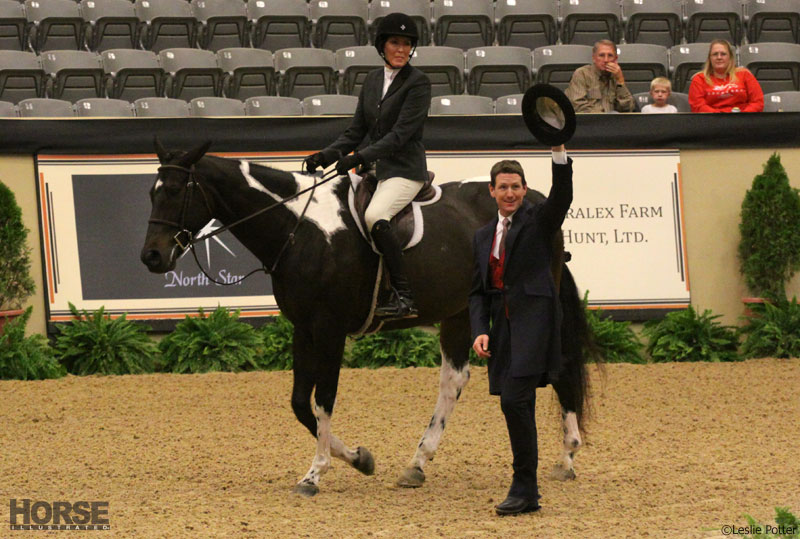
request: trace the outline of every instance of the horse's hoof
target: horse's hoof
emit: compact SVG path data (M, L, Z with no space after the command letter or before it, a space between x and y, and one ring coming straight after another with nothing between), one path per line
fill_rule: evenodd
M574 480L577 477L573 469L565 469L563 465L557 463L553 468L549 478L560 481Z
M312 497L319 492L319 487L313 484L301 482L297 484L293 487L292 492L308 498Z
M365 475L373 475L375 470L375 464L374 459L371 453L367 448L359 446L357 450L358 456L352 464L353 467Z
M417 488L422 486L425 480L425 475L422 469L418 467L414 467L412 468L406 468L397 482L397 486L408 488Z

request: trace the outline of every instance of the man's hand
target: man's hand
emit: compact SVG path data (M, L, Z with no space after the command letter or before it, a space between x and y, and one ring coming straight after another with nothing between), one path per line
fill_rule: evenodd
M606 71L612 74L615 79L617 84L624 85L625 81L623 73L621 68L618 63L614 62L608 62L605 66Z
M480 358L488 358L492 355L489 351L489 339L488 335L484 334L478 336L475 340L473 344L473 349Z
M347 175L348 171L357 166L362 164L363 162L360 156L356 151L352 154L343 157L337 162L336 167L337 174L342 175Z

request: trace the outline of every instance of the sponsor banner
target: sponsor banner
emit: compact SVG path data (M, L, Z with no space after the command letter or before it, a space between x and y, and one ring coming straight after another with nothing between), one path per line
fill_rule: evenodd
M582 293L588 291L590 305L608 310L627 311L616 316L623 319L643 319L663 315L664 311L686 308L690 301L689 281L683 228L679 152L674 150L652 151L567 151L573 159L574 195L570 210L562 226L566 250L573 256L569 266ZM438 182L470 177L474 180L489 181L488 172L499 159L517 159L525 171L528 186L547 195L551 184L551 160L549 151L540 152L464 152L460 153L438 152L429 154L428 167L437 172ZM475 177L476 172L487 174Z
M128 312L128 318L152 321L182 319L185 315L222 306L242 310L242 317L260 317L278 314L269 276L258 272L239 284L228 286L215 285L204 275L189 252L180 257L175 270L163 275L151 274L139 259L150 213L149 191L155 180L159 164L155 155L93 156L40 155L37 159L39 206L49 323L69 321L69 303L80 309L95 310L102 306L113 316ZM563 226L566 249L572 253L571 268L581 289L589 291L590 305L627 310L684 308L690 300L683 236L678 151L613 152L574 152L569 152L575 161L575 198ZM522 162L529 186L546 193L550 183L550 151L526 151L518 152L430 152L429 168L437 173L436 181L488 180L488 176L474 177L488 170L496 160L512 158ZM198 261L216 281L233 282L262 265L227 231L197 246ZM303 156L292 153L221 154L241 158L285 170L299 170ZM221 226L216 220L207 225L208 231Z

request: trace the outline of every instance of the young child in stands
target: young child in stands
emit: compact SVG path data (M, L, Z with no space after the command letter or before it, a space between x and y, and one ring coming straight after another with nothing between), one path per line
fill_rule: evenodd
M650 88L650 92L653 102L643 107L641 112L649 114L658 113L678 113L677 108L673 105L666 103L671 94L671 84L670 80L664 77L657 77L651 81Z

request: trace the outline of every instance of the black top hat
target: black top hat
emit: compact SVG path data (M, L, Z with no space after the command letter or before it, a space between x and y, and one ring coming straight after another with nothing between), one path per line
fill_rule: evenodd
M525 92L522 103L522 112L523 118L529 130L539 142L548 146L559 146L569 140L574 133L576 126L576 118L573 106L567 97L560 89L548 84L536 84Z

